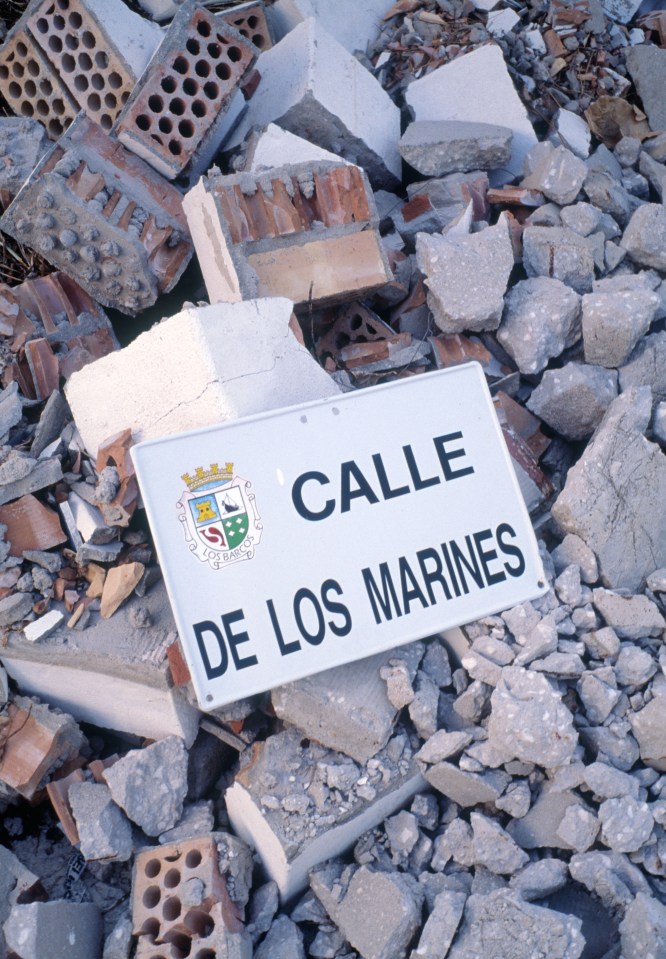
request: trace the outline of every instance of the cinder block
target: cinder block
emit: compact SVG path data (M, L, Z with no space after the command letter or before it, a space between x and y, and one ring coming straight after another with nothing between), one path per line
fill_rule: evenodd
M0 202L3 208L8 206L43 155L50 147L44 126L35 120L24 117L0 117ZM0 76L4 72L0 65ZM22 63L20 68L25 69Z
M103 129L109 131L138 78L142 74L162 39L161 29L132 11L120 0L34 0L25 15L27 27L69 90L72 97L92 120L96 121Z
M363 834L402 806L425 785L414 764L408 738L404 733L397 733L369 764L360 766L338 753L305 741L299 729L290 728L254 745L246 763L225 795L227 811L234 831L257 850L269 877L276 882L282 899L287 900L306 886L310 869L347 849ZM341 794L342 801L333 797L331 791Z
M160 293L167 292L175 285L191 257L192 249L179 192L142 161L127 151L84 116L80 116L35 170L0 221L0 228L25 245L39 251L51 264L67 273L95 300L133 314L151 305Z
M235 96L240 96L240 85L257 58L255 48L234 28L205 10L201 5L191 0L181 7L169 28L156 56L132 94L117 122L115 132L122 143L170 180L187 170L187 179L190 183L208 167L220 145L229 123L228 115Z
M349 164L320 162L279 167L265 173L204 176L183 202L211 302L229 302L263 296L285 296L298 304L323 303L355 298L388 283L393 277L376 229L378 218L371 189L361 168Z
M262 80L249 102L247 112L224 147L231 148L242 143L251 128L264 126L272 121L294 134L300 135L350 161L363 167L375 188L393 189L400 181L402 163L396 146L400 137L400 112L378 81L313 18L307 18L272 48L261 55L256 65Z
M412 109L416 121L462 120L474 122L498 124L512 130L513 135L511 156L506 169L493 171L489 177L492 186L497 186L510 181L522 174L524 157L537 141L532 125L515 89L499 46L490 43L442 66L408 85L405 95L406 104Z
M66 387L66 394L83 441L94 456L101 442L131 423L135 442L211 425L231 419L336 394L339 389L295 337L290 326L293 305L287 299L275 298L187 309L138 337L127 348L101 359L73 376ZM113 396L113 403L94 402L98 396Z
M79 110L78 103L71 95L59 75L26 28L25 15L10 32L0 52L0 91L13 111L20 117L37 119L44 124L51 140L58 139L76 116Z
M337 0L334 4L327 0L279 0L269 7L269 18L278 41L307 18L314 16L326 31L351 53L359 49L365 53L367 46L377 39L384 16L392 5L391 0L364 0L363 4L355 0Z
M59 384L61 376L66 379L76 370L118 348L118 343L106 313L86 292L64 273L56 272L45 276L26 280L18 286L11 288L0 285L0 318L11 327L14 335L23 334L26 338L25 346L17 351L13 360L3 369L2 380L5 385L13 379L17 382L24 396L30 399L45 400ZM46 377L48 360L54 365L55 383ZM36 362L30 348L37 349L40 363Z

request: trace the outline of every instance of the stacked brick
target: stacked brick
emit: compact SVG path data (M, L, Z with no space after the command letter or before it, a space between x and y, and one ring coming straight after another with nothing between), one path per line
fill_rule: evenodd
M151 305L159 294L171 290L188 264L192 250L179 192L142 161L128 152L82 115L37 167L0 221L0 228L21 243L39 251L51 264L67 273L93 298L104 305L116 307L133 314Z
M194 2L188 2L181 8L170 26L159 53L132 94L117 122L115 132L122 143L169 179L175 178L187 168L191 177L198 175L212 160L230 123L245 103L238 87L255 63L256 48L235 29Z

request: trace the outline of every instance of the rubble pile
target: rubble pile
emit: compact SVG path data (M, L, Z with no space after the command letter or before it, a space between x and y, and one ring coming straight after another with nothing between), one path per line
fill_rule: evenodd
M0 147L0 810L0 953L12 959L216 959L508 959L627 959L663 955L666 926L666 161L666 13L638 0L367 0L254 0L241 4L167 0L16 0L2 29ZM207 713L197 706L140 497L130 449L138 442L470 362L480 363L540 548L548 588L540 598L429 638L311 676Z

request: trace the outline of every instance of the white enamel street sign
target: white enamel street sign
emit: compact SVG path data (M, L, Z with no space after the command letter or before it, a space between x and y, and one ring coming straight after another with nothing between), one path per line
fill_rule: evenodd
M471 364L137 445L131 450L187 662L201 708L208 710L295 679L372 654L508 608L546 592L536 542L479 364Z

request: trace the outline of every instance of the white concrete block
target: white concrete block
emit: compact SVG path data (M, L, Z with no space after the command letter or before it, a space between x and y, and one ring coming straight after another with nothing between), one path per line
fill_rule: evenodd
M498 10L494 10L489 13L487 21L487 29L494 37L502 36L511 31L516 24L520 22L520 17L509 7Z
M507 69L499 45L485 45L440 67L424 77L409 84L406 91L406 103L413 110L415 120L464 120L502 125L513 130L512 154L507 169L494 171L489 175L490 183L495 186L508 182L522 173L524 156L538 142L526 110L519 98Z
M64 619L64 614L59 610L53 609L33 622L26 625L23 631L26 639L31 642L36 642L46 637L58 627Z
M123 0L81 0L83 6L87 8L103 28L137 80L145 70L163 39L162 29L156 24L150 22L127 7Z
M340 158L328 151L301 137L287 131L275 124L269 123L264 130L252 134L249 139L245 162L243 166L243 171L255 173L285 165L319 160L339 162Z
M568 110L559 109L554 118L554 129L548 138L556 146L564 146L583 160L589 156L591 145L591 133L588 125L584 118Z
M401 176L401 162L397 147L400 136L400 111L372 74L364 67L313 18L307 18L272 48L262 53L256 64L261 80L239 125L225 144L225 149L240 145L253 127L262 127L272 122L364 168L374 187L390 189L396 186Z
M293 304L282 297L188 308L152 328L122 350L97 360L72 376L67 385L67 398L83 441L93 456L104 439L131 425L135 442L212 425L239 417L338 394L338 388L295 337L289 326Z
M304 20L310 17L315 17L328 33L350 52L358 50L365 52L368 45L376 40L380 31L383 17L392 5L392 0L337 0L333 3L329 0L279 0L266 9L277 40L281 39Z

